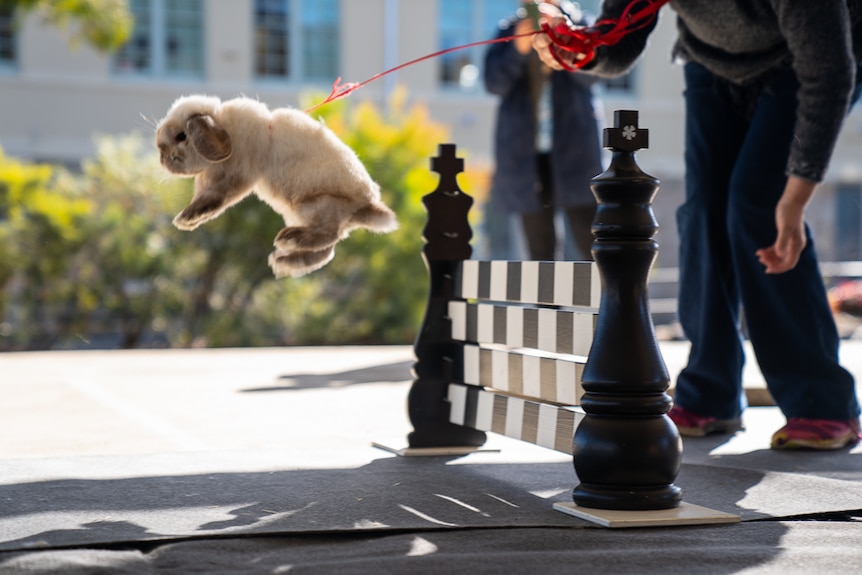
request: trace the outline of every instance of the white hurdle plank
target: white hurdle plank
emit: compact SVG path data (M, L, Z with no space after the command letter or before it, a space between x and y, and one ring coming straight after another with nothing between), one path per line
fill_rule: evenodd
M598 267L592 261L556 261L550 262L528 261L491 261L467 260L461 263L459 277L455 284L456 297L481 300L575 307L599 308L601 283Z
M486 303L473 303L456 300L449 302L448 311L451 322L451 337L457 341L487 344L501 344L515 348L524 347L554 353L588 356L597 320L597 313L557 309L509 306Z
M450 405L450 421L455 424L503 435L572 455L572 441L576 427L585 415L581 412L569 407L548 405L481 389L476 387L450 383L448 394Z
M546 357L511 350L494 348L484 348L476 345L464 344L463 349L463 381L457 382L492 389L515 395L568 406L578 405L583 394L582 376L585 359L574 358Z

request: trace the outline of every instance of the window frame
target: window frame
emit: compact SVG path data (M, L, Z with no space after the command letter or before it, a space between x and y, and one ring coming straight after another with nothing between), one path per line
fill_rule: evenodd
M170 70L170 59L168 43L171 31L168 27L169 3L173 0L140 0L147 3L149 14L147 41L148 45L144 50L149 64L145 67L131 67L127 69L120 66L120 59L123 54L124 46L113 56L111 70L113 77L124 79L153 79L187 81L192 80L204 80L207 75L207 64L206 51L207 47L206 0L197 0L198 14L197 30L199 31L199 46L196 47L198 54L194 56L199 62L197 70ZM127 44L135 42L138 38L133 30L132 36ZM133 55L129 60L135 60Z
M520 0L458 0L469 4L471 9L470 38L456 43L463 44L493 39L499 30L486 25L492 20L499 23L505 20L516 12L520 4ZM460 70L468 66L474 66L476 70L476 76L474 82L468 86L464 86L458 81L444 81L445 69L448 59L445 55L440 58L437 69L435 79L439 90L445 93L464 95L480 95L485 93L481 80L484 63L484 56L488 46L476 46L454 52L455 57L459 56L466 57L469 63L459 69ZM444 44L442 36L444 35L443 25L445 21L443 14L444 0L438 0L437 31L437 50L444 50L455 47ZM497 3L509 2L511 6L505 11L497 12Z
M307 63L308 55L306 39L306 22L304 18L304 2L312 2L320 0L268 0L280 5L287 21L283 28L285 32L285 74L260 73L260 56L258 48L258 11L259 2L267 0L254 0L251 5L253 10L252 61L252 78L255 83L286 85L329 85L336 78L341 76L340 69L342 65L341 56L341 42L342 12L340 0L330 0L334 5L334 21L330 23L337 31L331 37L331 41L335 43L331 57L332 70L326 70L313 75L309 74Z
M16 19L16 11L14 7L10 6L6 8L0 8L0 10L8 10L8 14L0 13L0 21L5 20L8 32L8 36L0 37L1 41L4 37L8 37L11 53L11 57L7 58L0 57L0 73L17 71L19 63L20 51L20 36L17 32Z

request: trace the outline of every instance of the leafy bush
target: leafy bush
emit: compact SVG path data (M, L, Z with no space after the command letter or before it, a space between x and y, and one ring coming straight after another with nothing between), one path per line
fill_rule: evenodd
M134 25L133 16L126 0L0 0L0 9L18 9L19 18L31 11L37 11L42 19L62 29L70 29L73 43L85 42L89 45L101 51L112 51L118 49L129 39Z
M13 321L21 330L15 335L19 345L38 348L49 346L57 333L65 329L66 318L62 311L62 302L72 296L62 279L68 274L70 260L86 238L80 223L91 213L91 204L83 197L59 192L50 186L55 171L50 166L30 165L5 157L0 150L0 315L9 319L0 323L0 337L13 335Z

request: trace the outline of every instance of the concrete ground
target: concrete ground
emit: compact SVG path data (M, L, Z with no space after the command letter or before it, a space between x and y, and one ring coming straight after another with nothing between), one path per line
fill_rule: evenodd
M410 427L405 408L413 356L409 346L237 349L37 352L0 354L0 573L276 573L289 563L293 572L405 572L570 572L576 546L584 553L603 549L616 560L591 564L591 573L771 573L860 573L862 554L862 447L827 454L774 452L768 449L770 434L784 423L776 407L751 407L744 416L746 430L733 436L684 441L684 462L678 481L686 501L741 516L743 522L731 526L633 530L621 549L619 536L552 510L553 501L567 501L576 478L566 455L493 435L487 445L501 451L428 461L408 460L371 447L372 441L402 447ZM862 384L862 341L844 341L842 361ZM686 360L687 343L660 342L669 373L675 374ZM753 359L746 368L745 384L754 405L769 403ZM488 567L502 544L511 555L510 569ZM680 552L671 567L656 546ZM310 550L318 543L331 550L325 558ZM289 562L279 555L289 548L296 554ZM421 540L438 549L424 554ZM368 530L378 537L369 549Z

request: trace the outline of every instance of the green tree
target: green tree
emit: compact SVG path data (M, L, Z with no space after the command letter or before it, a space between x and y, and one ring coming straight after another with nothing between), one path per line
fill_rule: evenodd
M26 13L36 11L49 22L58 27L72 30L75 41L83 41L102 51L112 51L123 45L130 37L133 26L133 19L127 0L0 0L0 9L16 9L19 17Z

